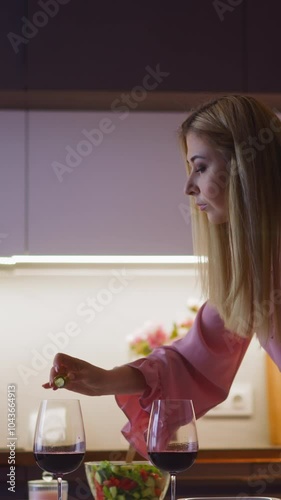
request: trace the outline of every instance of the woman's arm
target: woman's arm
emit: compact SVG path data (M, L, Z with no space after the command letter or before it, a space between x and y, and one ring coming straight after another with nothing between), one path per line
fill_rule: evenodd
M54 379L59 375L66 377L66 382L64 388L71 391L90 396L112 395L121 394L141 394L147 388L145 378L140 371L129 365L125 365L108 370L103 369L86 362L80 359L72 357L58 352L54 359L53 366L51 369L49 382L43 384L43 388L57 390L59 389L55 384Z
M233 380L251 340L241 338L225 329L224 325L215 309L206 304L200 310L191 329L184 338L175 342L171 345L156 349L150 356L122 366L107 370L97 367L79 359L62 354L57 354L50 374L50 380L42 387L55 389L54 380L57 374L67 375L66 389L90 396L107 395L111 394L116 396L116 401L128 418L128 423L123 430L124 435L142 455L146 455L145 434L148 424L150 408L153 400L163 398L184 398L193 400L195 411L197 419L226 398Z

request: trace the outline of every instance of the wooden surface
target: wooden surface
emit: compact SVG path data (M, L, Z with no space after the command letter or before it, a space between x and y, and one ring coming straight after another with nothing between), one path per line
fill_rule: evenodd
M38 109L45 110L49 109L56 110L111 110L114 100L120 98L122 91L112 91L62 90L0 90L0 109ZM232 93L230 92L182 92L172 91L168 92L160 91L154 92L152 91L147 93L146 99L138 104L134 111L188 111L192 107L196 106L210 99ZM281 109L281 93L264 93L234 92L238 94L252 95L274 109Z
M260 449L227 449L199 450L196 462L198 464L247 464L272 463L281 463L281 447L272 447L274 448ZM90 450L86 452L85 461L97 461L109 459L116 460L125 460L127 450L116 450L112 451L108 450L100 451L92 451ZM21 449L16 452L17 465L25 465L27 466L36 464L35 463L32 451L26 451ZM8 454L5 449L0 449L0 466L5 466L7 463L7 458ZM143 460L143 457L136 453L135 460Z

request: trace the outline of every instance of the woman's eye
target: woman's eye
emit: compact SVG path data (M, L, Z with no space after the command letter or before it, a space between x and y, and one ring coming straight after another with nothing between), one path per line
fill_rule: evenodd
M200 165L196 168L195 172L196 170L196 173L202 173L206 170L206 166L204 165Z

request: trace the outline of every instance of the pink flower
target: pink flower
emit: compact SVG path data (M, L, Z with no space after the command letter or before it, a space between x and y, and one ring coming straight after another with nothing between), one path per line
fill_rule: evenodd
M167 333L165 332L161 326L160 326L153 332L148 333L147 340L149 345L151 349L153 349L162 345L167 341L169 337Z
M188 305L189 315L183 322L174 322L171 330L168 334L161 325L157 324L156 325L148 321L146 322L132 334L127 337L130 349L131 352L139 356L148 356L154 349L163 345L168 344L186 335L192 326L197 312L199 309L199 302L198 304L193 301Z

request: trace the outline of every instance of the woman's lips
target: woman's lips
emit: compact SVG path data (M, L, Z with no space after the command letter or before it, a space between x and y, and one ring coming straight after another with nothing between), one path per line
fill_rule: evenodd
M207 204L198 204L198 208L202 211L206 210L207 206Z

